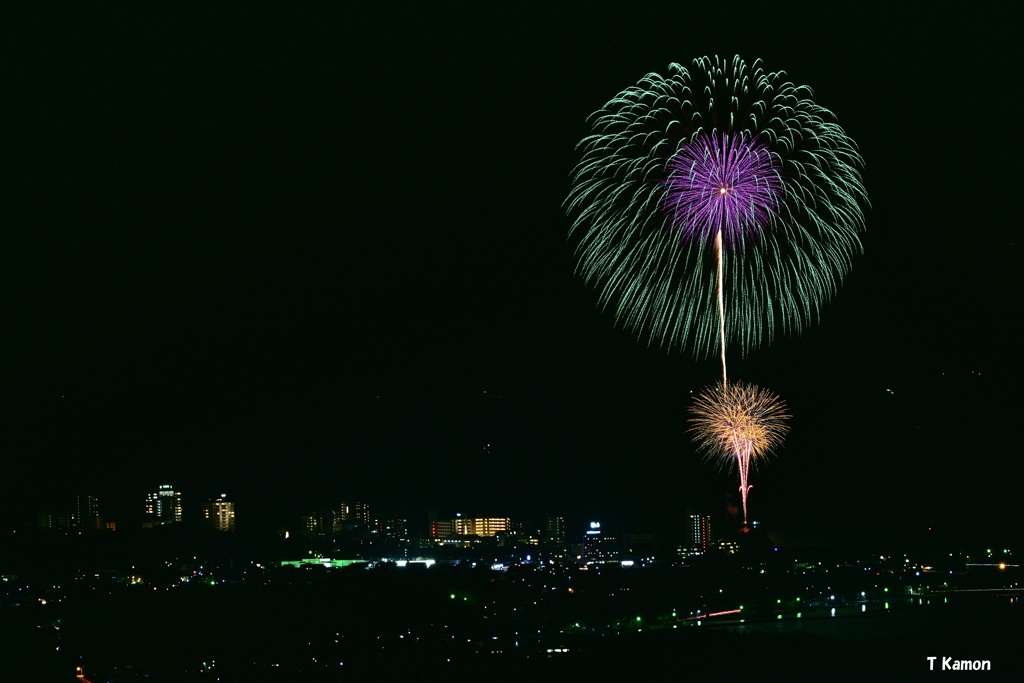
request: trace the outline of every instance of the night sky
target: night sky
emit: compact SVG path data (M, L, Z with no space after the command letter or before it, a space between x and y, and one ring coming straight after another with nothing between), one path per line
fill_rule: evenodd
M560 10L499 9L507 3L388 3L389 9L350 10L337 3L265 10L165 6L82 8L10 17L3 42L3 200L0 204L0 449L4 456L3 515L29 515L82 489L100 493L114 519L138 513L145 493L164 481L182 489L186 507L225 491L251 519L272 524L293 512L346 499L367 499L376 510L424 518L428 509L514 516L561 512L635 527L671 525L687 506L722 514L736 489L736 476L715 471L696 454L684 424L691 393L716 379L718 363L646 346L621 330L574 271L563 203L589 114L645 74L704 55L742 55L809 87L861 148L870 201L862 256L817 325L730 362L730 376L769 387L789 402L792 433L776 459L752 475L751 514L785 538L842 539L938 532L986 538L1016 534L1022 427L1020 184L1022 90L1015 36L1024 18L1020 9L942 8L821 14L812 2L792 9L670 3L608 8L601 3L565 3Z

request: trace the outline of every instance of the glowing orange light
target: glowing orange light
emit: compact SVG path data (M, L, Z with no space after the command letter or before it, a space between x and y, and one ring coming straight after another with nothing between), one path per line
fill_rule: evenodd
M683 619L685 621L698 620L711 617L740 613L742 609L734 609L730 610L727 610L703 614L700 614Z
M747 521L748 474L750 465L763 459L781 443L788 430L786 421L789 417L784 402L769 391L739 382L729 383L723 382L701 391L690 410L692 415L690 432L695 433L699 445L708 457L726 466L736 463L740 476L740 491L742 496L744 525ZM723 357L723 377L725 374L725 366Z

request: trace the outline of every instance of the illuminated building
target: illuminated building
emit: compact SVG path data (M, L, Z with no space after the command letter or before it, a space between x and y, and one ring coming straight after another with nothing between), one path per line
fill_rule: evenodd
M182 516L181 494L173 489L170 484L162 484L156 492L147 494L145 504L145 517L144 526L149 527L172 523L181 522Z
M508 531L511 524L509 518L457 517L454 521L455 531L456 535L469 536L492 537L500 533Z
M311 512L300 516L300 525L301 533L308 535L319 534L324 533L324 523L323 514L319 512Z
M343 534L348 536L365 537L374 531L368 503L362 502L349 502L343 501L336 507L312 511L301 516L300 521L300 532L306 535L316 535Z
M352 502L342 501L335 515L332 529L336 532L357 530L364 533L372 529L369 505L364 502Z
M689 518L692 537L692 546L695 551L703 554L707 552L708 547L711 542L711 526L710 517L698 514L689 514Z
M71 530L72 526L72 515L69 513L60 513L51 511L39 512L38 519L38 526L42 528L65 532Z
M408 518L395 517L377 521L375 528L375 534L382 539L403 543L407 543L410 538L408 522Z
M566 521L564 516L548 516L545 521L542 537L543 542L552 544L558 546L564 545L566 538Z
M727 554L731 554L736 553L739 549L739 544L734 541L727 541L723 540L718 543L717 548L721 552Z
M567 541L565 516L553 515L545 518L544 525L541 531L540 544L542 551L555 558L564 559L569 556L571 548Z
M75 497L74 506L71 515L71 524L73 528L85 530L100 530L104 528L99 509L99 502L97 496L81 494Z
M619 544L615 538L602 533L600 522L592 521L583 538L581 548L580 559L588 563L612 562L619 561L621 554Z
M431 512L429 516L430 532L430 538L440 540L454 537L456 535L454 519L438 518L436 512Z
M40 513L38 518L40 527L65 532L97 531L112 528L112 524L105 524L100 514L98 498L93 495L79 494L72 499L70 505L56 512L48 511Z
M298 560L285 560L281 561L281 566L287 566L301 568L318 566L326 568L342 568L354 565L358 566L367 564L366 560L360 559L344 559L338 560L324 557L318 556L310 558L305 558Z
M300 517L300 533L307 535L324 535L334 533L342 529L339 519L340 517L338 509L322 509L309 512Z
M437 518L436 513L431 513L430 524L430 530L431 538L440 541L460 537L482 537L490 538L511 531L512 524L510 519L505 517L464 517L460 514L456 515L454 519Z
M221 496L204 504L202 511L202 520L204 525L211 527L219 531L231 532L235 530L235 509L234 502L226 500L226 494L221 494Z

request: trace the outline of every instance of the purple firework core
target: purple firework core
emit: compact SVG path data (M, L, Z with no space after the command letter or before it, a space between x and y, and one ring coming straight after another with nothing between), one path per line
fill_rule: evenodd
M667 163L668 178L665 182L664 207L684 240L700 242L713 239L720 228L726 245L741 242L744 237L757 237L770 223L783 193L777 157L765 144L748 135L720 132L711 134L700 133L693 139L680 145L676 153Z

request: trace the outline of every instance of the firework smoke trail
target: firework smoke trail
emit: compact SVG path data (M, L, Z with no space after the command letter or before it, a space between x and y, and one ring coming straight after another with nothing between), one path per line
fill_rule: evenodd
M743 136L701 135L691 142L682 144L677 153L668 162L669 175L665 200L666 208L674 215L683 239L696 239L704 243L710 234L714 234L720 353L722 365L722 381L727 382L723 262L723 231L738 239L745 233L755 234L768 223L775 210L781 190L781 184L771 158L760 144Z
M867 195L860 176L864 160L830 111L812 102L810 89L787 81L784 72L766 72L759 61L702 57L687 67L671 63L668 76L652 73L616 95L590 118L591 133L578 144L583 156L574 171L566 203L580 276L598 290L599 306L614 308L617 324L666 349L689 349L698 358L719 351L724 359L726 340L746 353L781 333L796 333L816 320L860 253Z
M789 417L785 403L772 392L751 384L722 382L706 388L698 395L691 409L690 428L700 448L708 458L725 467L737 466L739 474L744 523L748 522L747 497L750 489L749 480L750 466L765 458L782 443L789 430L787 422Z
M716 235L717 286L717 294L720 325L720 345L722 369L722 382L727 383L726 356L725 325L725 316L722 278L723 280L722 269L723 259L721 229Z

